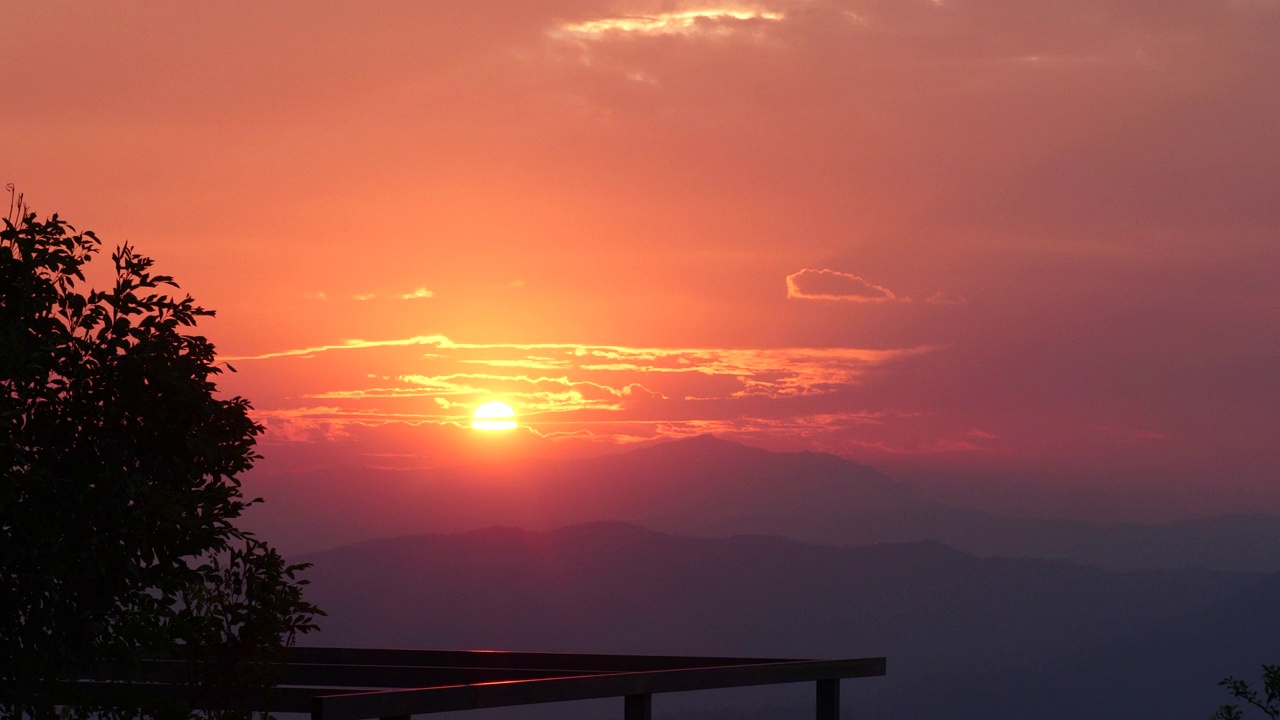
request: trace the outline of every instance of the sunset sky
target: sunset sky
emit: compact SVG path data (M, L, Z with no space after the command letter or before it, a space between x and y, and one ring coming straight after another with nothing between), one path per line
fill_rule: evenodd
M237 371L220 385L251 400L268 431L261 448L268 459L339 455L367 465L427 466L470 458L487 447L554 458L707 432L771 449L820 449L882 467L1037 476L1274 483L1280 449L1280 0L767 0L752 2L468 1L464 2L258 3L0 2L5 99L0 105L0 182L14 182L40 215L55 212L113 244L129 240L219 317L202 327ZM514 407L522 428L479 444L468 423L474 407L494 399Z

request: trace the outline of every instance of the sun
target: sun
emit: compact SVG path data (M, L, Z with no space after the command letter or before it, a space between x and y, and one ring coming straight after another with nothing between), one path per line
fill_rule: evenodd
M492 401L480 405L474 412L472 422L472 429L487 431L511 430L517 427L514 410L508 405L500 401Z

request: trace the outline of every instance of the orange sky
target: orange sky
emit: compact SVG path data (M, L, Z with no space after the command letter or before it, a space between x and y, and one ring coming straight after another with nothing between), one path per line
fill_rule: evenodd
M0 180L16 183L38 213L56 212L112 243L130 240L220 316L204 328L240 371L222 385L253 400L269 430L263 453L305 442L383 463L431 464L470 446L464 419L479 401L504 398L521 414L528 451L549 454L707 431L772 448L819 448L873 463L971 471L1274 480L1280 427L1280 201L1280 3L1275 0L768 0L756 2L471 2L251 3L1 2L6 99L0 106Z

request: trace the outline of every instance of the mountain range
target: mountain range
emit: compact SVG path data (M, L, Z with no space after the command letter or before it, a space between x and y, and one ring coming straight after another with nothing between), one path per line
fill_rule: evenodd
M366 539L427 532L456 532L498 525L540 530L603 520L623 521L662 531L700 537L761 534L831 545L863 545L873 543L934 541L976 555L1067 560L1107 569L1192 568L1264 572L1280 570L1280 518L1264 515L1228 515L1157 524L1126 523L1096 524L1077 520L1005 517L929 500L878 471L829 454L810 452L778 453L702 436L611 455L539 463L422 470L397 470L339 467L303 474L257 473L246 479L246 491L269 499L249 512L245 524L288 551L304 551Z
M893 718L1127 718L1204 717L1226 699L1216 682L1227 674L1249 677L1280 648L1280 517L1222 516L1155 524L1007 517L933 500L879 471L823 452L778 453L703 436L610 455L533 463L411 470L340 467L300 474L259 472L246 479L246 491L269 501L252 509L245 523L297 559L311 562L309 596L330 614L312 643L331 645L790 657L888 656L889 676L845 683L846 705L853 716ZM667 716L769 720L809 714L810 688L781 688L660 698L654 711ZM574 717L617 717L613 705L588 703L571 711ZM531 709L528 718L561 717L562 709Z
M312 563L310 596L330 613L314 643L334 645L675 654L728 654L769 657L889 657L888 677L845 682L846 704L855 717L969 719L997 717L1071 718L1206 717L1224 697L1215 682L1228 673L1250 675L1280 647L1280 623L1275 622L1280 576L1192 569L1106 570L1062 561L978 557L931 541L836 548L769 537L692 538L615 522L581 525L548 532L500 528L369 541L300 556ZM692 695L663 700L679 717L795 717L807 714L808 688L741 697Z

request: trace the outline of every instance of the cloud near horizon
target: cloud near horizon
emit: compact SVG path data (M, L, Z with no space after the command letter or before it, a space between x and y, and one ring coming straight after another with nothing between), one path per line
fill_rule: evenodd
M910 417L909 413L865 406L857 397L867 378L911 357L941 350L932 346L880 349L856 348L665 348L563 343L461 343L439 334L382 340L358 340L228 358L234 362L307 363L276 375L297 378L297 386L252 393L261 400L254 415L268 427L267 442L342 437L354 426L421 425L468 427L473 407L496 398L513 406L527 431L544 438L588 437L596 441L621 443L713 431L729 435L767 430L779 438L840 436Z

